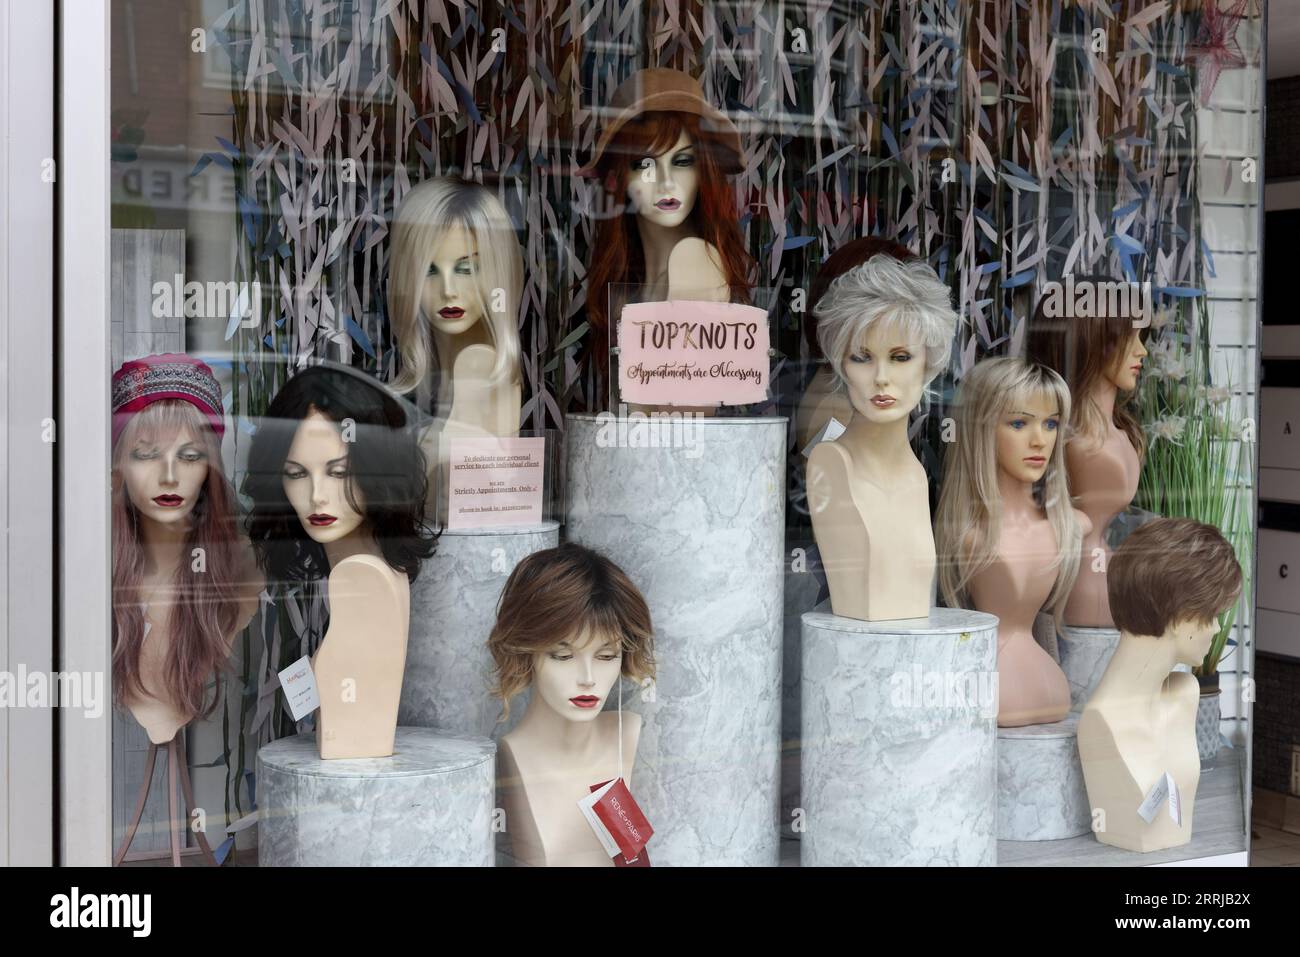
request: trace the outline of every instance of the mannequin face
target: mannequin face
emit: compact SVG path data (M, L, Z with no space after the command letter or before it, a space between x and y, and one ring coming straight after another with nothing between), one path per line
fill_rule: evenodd
M635 212L650 223L667 228L679 226L690 216L698 195L699 178L696 152L691 138L684 130L671 149L657 156L635 158L630 163L627 191L629 203Z
M323 414L313 411L299 426L283 467L282 478L285 494L310 538L320 544L335 542L350 534L363 524L364 516L349 504L346 492L350 474L349 449L335 423ZM365 506L357 492L358 506Z
M1140 333L1135 329L1123 349L1119 350L1106 374L1106 379L1122 391L1130 391L1136 388L1143 360L1149 354L1141 341Z
M468 230L458 227L445 230L438 239L430 253L430 262L422 289L420 303L423 314L435 330L446 335L458 335L470 329L483 318L478 287L479 264L476 245Z
M621 651L618 641L611 636L591 633L584 630L547 652L535 654L533 662L533 685L535 694L550 708L567 720L584 722L594 720L600 713L607 697L621 671Z
M155 441L136 440L134 446L127 451L120 466L120 471L129 500L142 517L163 524L184 523L192 513L208 475L209 461L205 447L189 428L182 428L169 438L155 437Z
M876 321L869 326L866 334L844 360L843 365L850 400L856 412L870 422L881 424L907 419L910 412L920 403L925 385L925 352L921 337Z
M1195 667L1201 665L1219 628L1219 622L1217 617L1207 622L1198 622L1187 620L1181 620L1171 625L1169 631L1170 639L1176 642L1176 659L1180 663Z
M1015 403L1016 407L1003 414L998 421L996 436L996 454L999 470L1019 482L1031 484L1043 477L1057 440L1060 420L1060 410L1055 400L1047 396L1038 396Z

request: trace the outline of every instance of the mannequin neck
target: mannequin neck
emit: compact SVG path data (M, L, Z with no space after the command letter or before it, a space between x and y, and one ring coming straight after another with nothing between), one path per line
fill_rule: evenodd
M1177 643L1172 635L1157 637L1136 635L1122 630L1120 640L1108 666L1103 681L1105 698L1113 700L1119 698L1157 700L1177 662Z
M666 276L672 251L680 240L695 237L696 233L689 218L677 226L668 227L653 223L643 216L637 215L635 219L644 255L644 284L651 286Z
M1117 387L1107 379L1101 378L1089 392L1089 399L1097 406L1108 429L1113 422L1113 416L1117 398Z
M915 462L916 456L910 444L908 433L909 417L905 416L886 422L874 422L856 410L839 441L853 449L855 457L885 469Z
M363 523L345 537L323 544L327 559L331 569L347 558L359 555L369 555L384 560L384 555L372 532L369 523Z
M1017 479L1000 466L997 470L997 481L1003 519L1018 520L1031 520L1041 518L1043 510L1039 506L1034 494L1034 484Z
M171 579L186 557L186 546L190 528L189 521L161 523L143 515L139 515L139 535L145 558L145 575L161 579Z
M558 713L536 694L530 700L525 713L514 732L533 740L539 746L554 753L579 760L589 760L597 748L600 739L596 732L596 719L581 721L569 720Z

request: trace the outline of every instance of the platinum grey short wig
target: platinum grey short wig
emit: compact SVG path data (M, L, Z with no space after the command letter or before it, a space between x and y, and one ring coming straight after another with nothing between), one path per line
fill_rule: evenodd
M838 385L842 388L845 380L844 364L851 351L859 345L873 323L886 322L921 338L925 349L925 380L928 385L948 364L958 319L948 286L941 281L931 266L922 259L901 261L887 255L878 254L833 280L813 311L818 319L817 335L821 349L830 362Z

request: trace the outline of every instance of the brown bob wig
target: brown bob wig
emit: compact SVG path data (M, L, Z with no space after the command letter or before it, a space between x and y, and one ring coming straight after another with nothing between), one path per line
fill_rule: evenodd
M562 642L589 630L593 634L617 637L622 654L621 675L641 682L654 676L653 631L648 604L621 568L600 554L574 543L533 553L520 562L509 577L498 605L497 620L487 642L495 664L495 694L504 701L507 716L511 699L532 683L534 655L552 650Z
M1064 379L1074 400L1070 426L1072 433L1088 438L1104 438L1104 421L1101 411L1091 397L1094 387L1099 383L1122 349L1126 348L1134 331L1131 318L1118 314L1075 318L1066 309L1064 315L1053 318L1046 315L1047 295L1040 298L1028 325L1024 355L1030 362L1047 366ZM1115 426L1124 432L1140 457L1145 453L1145 439L1139 421L1131 406L1132 394L1121 393L1116 397L1112 419ZM1100 276L1075 276L1075 285L1117 283L1112 277Z
M1213 525L1182 518L1162 518L1146 523L1129 535L1111 557L1107 571L1109 604L1116 627L1133 635L1161 637L1173 623L1181 621L1210 622L1236 602L1242 588L1242 573L1232 546Z

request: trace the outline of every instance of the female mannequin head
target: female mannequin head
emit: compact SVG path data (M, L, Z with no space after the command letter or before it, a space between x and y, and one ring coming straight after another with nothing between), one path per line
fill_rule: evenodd
M328 575L327 545L354 534L371 537L390 566L414 581L420 561L433 553L434 541L422 518L427 481L423 455L403 406L379 384L350 370L314 366L293 376L275 396L257 430L250 451L244 490L253 500L248 532L268 577L283 581Z
M511 699L530 685L536 688L536 699L568 721L590 721L599 714L607 696L620 674L639 682L654 675L653 632L649 610L643 597L621 569L596 552L568 542L557 548L536 552L519 563L506 583L499 605L497 621L488 640L496 671L496 694L504 701L507 716Z
M956 441L947 454L936 524L941 594L950 607L965 607L969 600L967 587L972 578L994 561L1000 537L1003 489L1018 483L1031 486L1034 500L1052 526L1058 550L1053 563L1058 575L1046 605L1059 617L1078 571L1080 534L1068 493L1063 448L1057 431L1071 412L1070 396L1062 378L1046 367L1014 358L993 358L978 362L961 383L955 405Z
M948 363L957 321L949 289L923 259L901 260L878 254L834 279L815 307L818 341L833 370L837 390L846 390L855 412L874 424L906 420L910 412L920 403L926 387Z
M1116 626L1127 634L1175 640L1176 661L1191 666L1200 666L1219 627L1218 617L1236 602L1242 587L1242 572L1231 544L1211 525L1188 519L1159 519L1146 523L1130 534L1110 558L1107 582L1110 607Z
M867 236L853 240L840 247L821 264L809 291L808 310L803 323L803 332L813 361L821 361L824 357L817 335L818 324L816 310L833 280L877 255L885 255L897 260L904 261L917 258L906 246L887 238L876 236Z
M1026 359L1049 367L1063 378L1075 400L1073 417L1068 423L1071 433L1087 437L1104 437L1107 425L1096 397L1099 390L1116 390L1112 423L1126 434L1135 449L1141 454L1145 444L1141 428L1130 406L1130 401L1146 351L1131 317L1109 310L1106 297L1098 296L1091 316L1076 316L1068 309L1058 317L1047 316L1048 296L1043 296L1029 322L1026 339ZM1103 283L1120 284L1108 276L1074 278L1076 288L1087 282L1098 288L1107 288Z
M475 336L492 345L496 353L494 380L519 381L519 347L518 324L523 277L522 258L516 234L502 202L486 187L448 177L436 177L411 188L397 210L393 222L389 285L389 311L403 366L393 388L403 393L420 385L432 364L437 336Z
M229 654L229 641L238 623L238 531L234 513L234 496L223 473L220 446L222 411L220 388L207 365L184 355L161 355L125 363L113 378L112 522L113 552L113 682L118 703L147 694L165 700L190 717L207 717L219 700L220 674ZM158 555L151 555L149 545L163 541L176 545L177 563L168 594L169 639L163 671L164 688L146 687L141 674L141 653L145 635L145 607L141 587ZM203 557L202 569L196 569L192 557L199 548ZM218 684L209 698L206 686L215 675Z
M647 276L641 229L685 230L685 235L701 238L717 250L727 283L733 291L747 287L750 262L739 227L733 190L725 177L741 170L740 136L729 120L706 102L697 82L679 71L655 68L638 72L621 84L610 105L619 111L602 132L594 161L583 172L598 179L606 197L602 207L619 211L598 222L588 273L588 312L598 358L608 346L610 287L639 286L655 278Z

